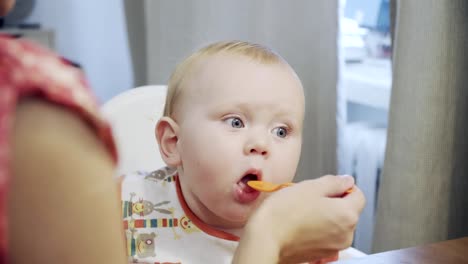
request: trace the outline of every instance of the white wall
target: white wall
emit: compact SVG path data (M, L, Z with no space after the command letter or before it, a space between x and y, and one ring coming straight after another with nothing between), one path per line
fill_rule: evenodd
M53 29L55 33L55 50L65 57L82 65L88 80L101 103L122 91L131 88L133 82L133 78L128 47L124 13L122 1L108 0L93 1L89 0L42 0L36 2L36 6L34 11L27 21L40 23L43 28Z

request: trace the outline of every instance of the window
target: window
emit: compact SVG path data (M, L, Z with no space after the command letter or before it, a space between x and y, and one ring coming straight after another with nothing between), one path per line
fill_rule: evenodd
M340 20L341 32L340 41L342 53L342 86L346 99L346 124L340 134L344 137L339 147L340 155L340 173L352 174L367 198L367 203L357 227L353 246L366 253L370 253L371 249L375 210L377 201L378 187L384 157L386 140L386 133L391 85L391 63L390 0L344 0L341 7L343 12Z

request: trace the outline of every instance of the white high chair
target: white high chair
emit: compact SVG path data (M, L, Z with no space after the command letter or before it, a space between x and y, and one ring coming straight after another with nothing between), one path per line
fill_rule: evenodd
M119 155L119 163L117 169L117 175L138 171L149 171L161 168L165 165L160 155L155 135L155 126L158 120L162 116L167 88L165 85L149 85L135 88L121 93L104 104L101 109L103 115L110 123L112 127ZM351 247L340 252L340 260L364 256L367 255L362 252Z
M162 115L167 88L165 85L149 85L128 90L116 96L104 104L101 109L103 115L111 124L119 155L119 163L117 169L117 175L143 170L149 171L161 168L165 165L159 153L158 147L155 135L155 127L158 120Z

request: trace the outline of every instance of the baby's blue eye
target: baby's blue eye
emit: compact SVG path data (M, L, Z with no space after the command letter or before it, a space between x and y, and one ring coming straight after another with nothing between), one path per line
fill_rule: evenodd
M274 129L274 133L279 137L281 138L285 138L287 136L288 132L286 128L282 127L279 127Z
M230 121L230 125L234 128L243 128L244 126L244 125L241 119L234 117L227 119L227 121Z

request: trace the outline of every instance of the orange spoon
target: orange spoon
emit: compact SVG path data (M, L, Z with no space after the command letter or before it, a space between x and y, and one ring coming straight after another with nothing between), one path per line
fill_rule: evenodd
M288 187L294 185L294 183L290 182L279 184L275 184L270 182L260 181L248 181L247 184L248 185L252 188L258 191L265 192L273 192L283 188ZM349 188L343 195L344 196L347 194L351 193L353 190L353 188Z
M273 192L283 188L286 187L292 186L294 183L290 182L281 184L276 184L268 182L262 181L248 181L247 184L252 188L258 191L265 192Z
M352 186L351 188L346 191L345 192L341 197L343 197L350 193L352 193L354 189Z

